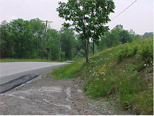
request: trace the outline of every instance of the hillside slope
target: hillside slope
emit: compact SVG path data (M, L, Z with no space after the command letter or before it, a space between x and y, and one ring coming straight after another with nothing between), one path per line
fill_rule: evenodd
M84 81L83 88L87 95L92 98L107 98L114 101L117 105L117 107L124 110L128 110L136 114L153 114L153 37L145 40L141 40L117 46L118 47L111 48L91 56L88 63L85 62L83 58L69 65L54 70L52 73L56 79L67 78L72 78L78 75Z

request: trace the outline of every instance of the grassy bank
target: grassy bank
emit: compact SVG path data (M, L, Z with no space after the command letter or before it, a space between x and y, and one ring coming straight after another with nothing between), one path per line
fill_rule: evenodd
M52 71L52 75L53 74L55 79L65 79L72 78L78 75L81 70L83 66L84 63L85 65L85 60L83 59L81 59L71 64L67 65L63 67L57 68L59 69L55 69Z
M76 76L79 75L81 79L84 79L85 81L83 88L89 97L94 98L107 98L114 101L120 109L132 111L135 114L153 114L153 40L154 39L150 38L149 39L138 41L131 43L129 43L105 50L90 57L89 62L90 63L85 63L83 59L79 60L78 61L71 64L58 69L56 69L52 72L55 78L61 79L62 78L71 78Z
M0 62L53 62L53 61L42 59L44 60L38 59L0 59ZM55 60L55 62L56 62L56 61Z

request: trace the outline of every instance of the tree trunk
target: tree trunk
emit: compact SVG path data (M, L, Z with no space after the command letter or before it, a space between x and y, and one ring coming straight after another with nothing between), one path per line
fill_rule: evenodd
M93 56L94 54L94 46L95 48L94 44L94 40L93 42L93 48L92 52L93 50Z
M85 48L85 52L86 62L88 62L89 61L88 56L88 50L89 49Z
M84 46L84 48L86 61L88 64L89 59L88 58L88 51L89 39L85 39L83 40Z
M82 37L83 40L84 48L86 60L87 64L89 60L88 59L88 48L89 42L89 38L87 38L86 34L86 30L85 25L86 23L84 19L85 17L85 13L81 19L83 23L83 29L82 27L83 33L83 39ZM84 3L83 6L83 13L85 9Z

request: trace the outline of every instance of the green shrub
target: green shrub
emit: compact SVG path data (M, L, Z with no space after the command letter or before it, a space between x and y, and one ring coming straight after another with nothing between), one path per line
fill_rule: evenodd
M123 61L124 59L132 57L136 55L138 50L138 46L137 45L131 46L129 45L131 44L126 44L126 45L122 47L117 56L118 60L119 61Z
M145 63L152 64L153 58L153 39L151 38L152 39L148 39L141 41L143 42L136 43L124 44L124 46L122 46L117 56L118 61L123 61L124 59L132 57L136 55L137 54L140 56Z
M145 63L152 64L153 58L153 40L151 39L146 39L148 40L144 40L140 46L139 50L138 51L139 56L140 55L142 59Z
M121 50L119 52L117 56L118 57L118 61L123 61L123 59L127 58L128 48L128 46L121 48Z

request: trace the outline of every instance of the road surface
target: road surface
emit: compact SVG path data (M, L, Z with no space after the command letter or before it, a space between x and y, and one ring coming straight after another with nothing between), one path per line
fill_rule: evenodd
M0 63L0 86L5 84L12 81L16 80L26 75L28 75L28 76L23 78L22 80L24 80L28 78L33 78L37 76L47 72L48 71L52 69L63 65L68 64L69 63L57 63L41 62L11 62L9 63ZM7 84L6 86L8 86ZM4 88L6 88L5 86Z

